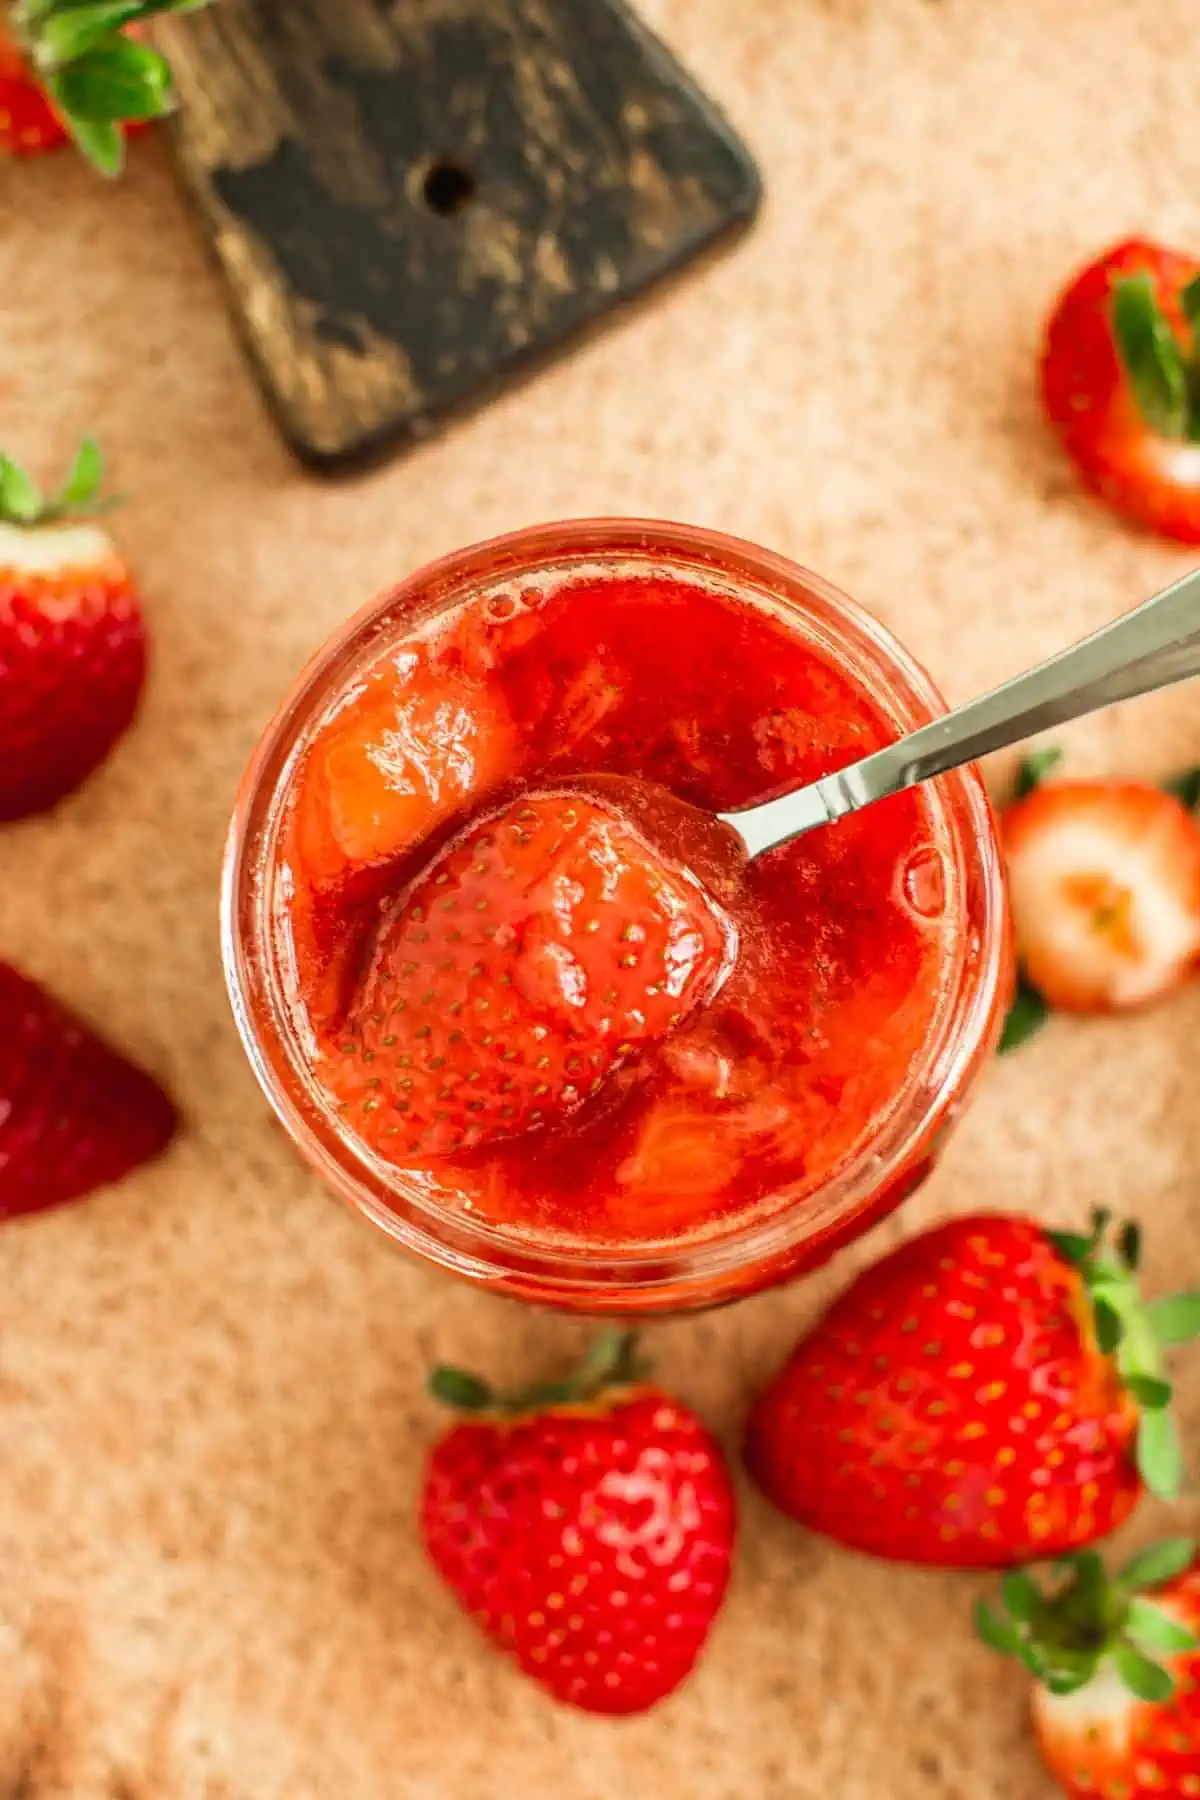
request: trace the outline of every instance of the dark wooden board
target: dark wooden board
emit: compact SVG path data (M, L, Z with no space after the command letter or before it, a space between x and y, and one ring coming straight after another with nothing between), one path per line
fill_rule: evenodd
M676 61L618 0L223 0L211 10L161 22L157 36L173 65L182 106L174 134L182 169L206 219L261 386L289 443L305 461L331 469L421 437L450 409L460 407L676 268L755 212L760 187L754 165L737 137Z

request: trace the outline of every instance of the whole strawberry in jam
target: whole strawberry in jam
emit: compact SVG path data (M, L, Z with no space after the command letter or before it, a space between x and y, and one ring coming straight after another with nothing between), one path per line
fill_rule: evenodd
M1144 1550L1111 1577L1095 1552L1082 1552L1062 1562L1049 1589L1037 1583L1027 1572L1013 1572L1004 1582L1002 1611L981 1604L976 1617L980 1635L993 1648L1020 1661L1035 1679L1030 1711L1042 1761L1071 1800L1193 1800L1200 1795L1200 1570L1194 1542L1179 1539Z
M36 155L72 139L91 163L104 174L116 175L122 167L126 133L172 109L171 71L163 55L142 39L138 23L168 12L194 10L208 0L108 0L81 4L79 0L15 0L0 21L0 152L21 156Z
M1133 521L1181 541L1200 542L1200 354L1196 333L1200 312L1200 261L1137 238L1115 245L1078 274L1056 304L1047 327L1041 374L1044 405L1083 481L1109 506Z
M1098 1214L1091 1236L1049 1232L1030 1220L1000 1215L968 1216L926 1231L860 1275L801 1344L753 1409L746 1446L749 1468L770 1498L801 1522L856 1549L887 1558L945 1566L1004 1565L1071 1550L1113 1531L1130 1514L1143 1488L1173 1497L1182 1473L1163 1362L1166 1348L1200 1334L1200 1304L1193 1294L1145 1303L1137 1289L1138 1233L1129 1226L1109 1245L1106 1215Z
M560 1120L584 1104L640 1047L661 1039L714 991L733 958L732 928L691 875L673 867L613 811L580 793L527 795L474 826L439 853L382 923L366 978L343 1030L331 1045L327 1080L347 1120L361 1137L393 1162L419 1162L484 1146Z
M98 497L103 465L96 445L85 443L59 493L49 500L11 460L0 455L0 820L10 820L47 809L79 786L102 762L132 721L144 682L146 659L144 621L132 576L106 533L88 517L105 505Z
M171 1100L153 1079L122 1056L49 993L5 963L0 963L0 1221L62 1205L120 1178L162 1152L174 1134L178 1118Z
M426 1549L443 1578L489 1639L558 1700L596 1713L623 1714L645 1710L670 1694L691 1671L717 1616L728 1584L735 1530L735 1500L721 1451L694 1414L645 1381L630 1333L604 1333L576 1376L504 1400L474 1377L440 1369L430 1383L436 1395L472 1415L451 1429L430 1454L421 1502L420 1527Z

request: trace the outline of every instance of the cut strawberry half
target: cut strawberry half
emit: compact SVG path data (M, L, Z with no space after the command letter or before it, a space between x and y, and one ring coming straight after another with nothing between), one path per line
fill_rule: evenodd
M1112 509L1141 525L1183 542L1200 543L1200 261L1149 241L1134 239L1113 246L1078 273L1056 303L1047 327L1041 374L1044 405L1083 481Z
M1170 794L1137 782L1073 781L1048 784L1008 808L1001 818L1018 952L1027 979L1053 1008L1083 1012L1108 1012L1139 1006L1168 993L1186 978L1200 949L1200 829L1186 808Z

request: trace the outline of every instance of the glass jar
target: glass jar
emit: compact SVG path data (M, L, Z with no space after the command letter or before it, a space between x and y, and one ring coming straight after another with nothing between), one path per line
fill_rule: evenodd
M1013 982L1001 857L980 772L970 767L932 783L931 802L950 869L944 926L949 943L925 1049L908 1066L892 1104L820 1189L784 1193L708 1235L671 1244L579 1244L525 1226L499 1225L444 1204L412 1173L380 1163L340 1122L315 1083L277 941L278 832L291 781L312 735L360 673L415 624L505 583L548 591L581 575L630 572L704 583L781 618L859 684L900 736L946 710L928 676L880 624L828 583L768 551L710 531L650 521L597 519L530 528L451 555L421 570L351 619L303 670L252 757L237 799L226 852L222 912L223 955L235 1018L255 1074L291 1139L335 1192L401 1246L429 1263L513 1297L585 1312L631 1315L711 1306L761 1289L816 1265L899 1204L929 1172L980 1070L995 1048Z

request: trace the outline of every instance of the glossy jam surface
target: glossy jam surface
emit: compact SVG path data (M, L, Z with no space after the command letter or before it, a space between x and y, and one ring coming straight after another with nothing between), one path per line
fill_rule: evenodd
M440 955L432 976L410 940L438 876L480 880L479 821L536 793L600 771L648 780L714 812L764 801L881 746L895 731L869 696L796 626L764 608L679 579L576 576L558 589L500 589L392 640L315 729L294 771L277 843L279 947L315 1082L371 1149L449 1205L495 1223L597 1243L675 1242L827 1183L887 1114L928 1037L951 957L952 859L933 804L922 793L899 796L751 863L732 908L737 958L713 998L621 1045L580 1091L539 1119L529 1111L539 1057L552 1054L559 1093L570 1048L528 1040L529 1015L473 1014L481 961ZM437 1042L417 1073L445 1072L445 1112L432 1135L409 1130L412 1089L394 1057L420 1051L388 1026L388 1009L400 1006L407 1032L414 1005ZM463 1130L468 1079L491 1081L488 1058L508 1056L520 1075L515 1135ZM580 933L590 928L631 955L642 947L621 937L647 902L616 886L617 910L607 913L584 884L558 934L590 970ZM619 1003L646 1017L659 971L619 959ZM639 1002L625 984L645 976L650 1002Z

